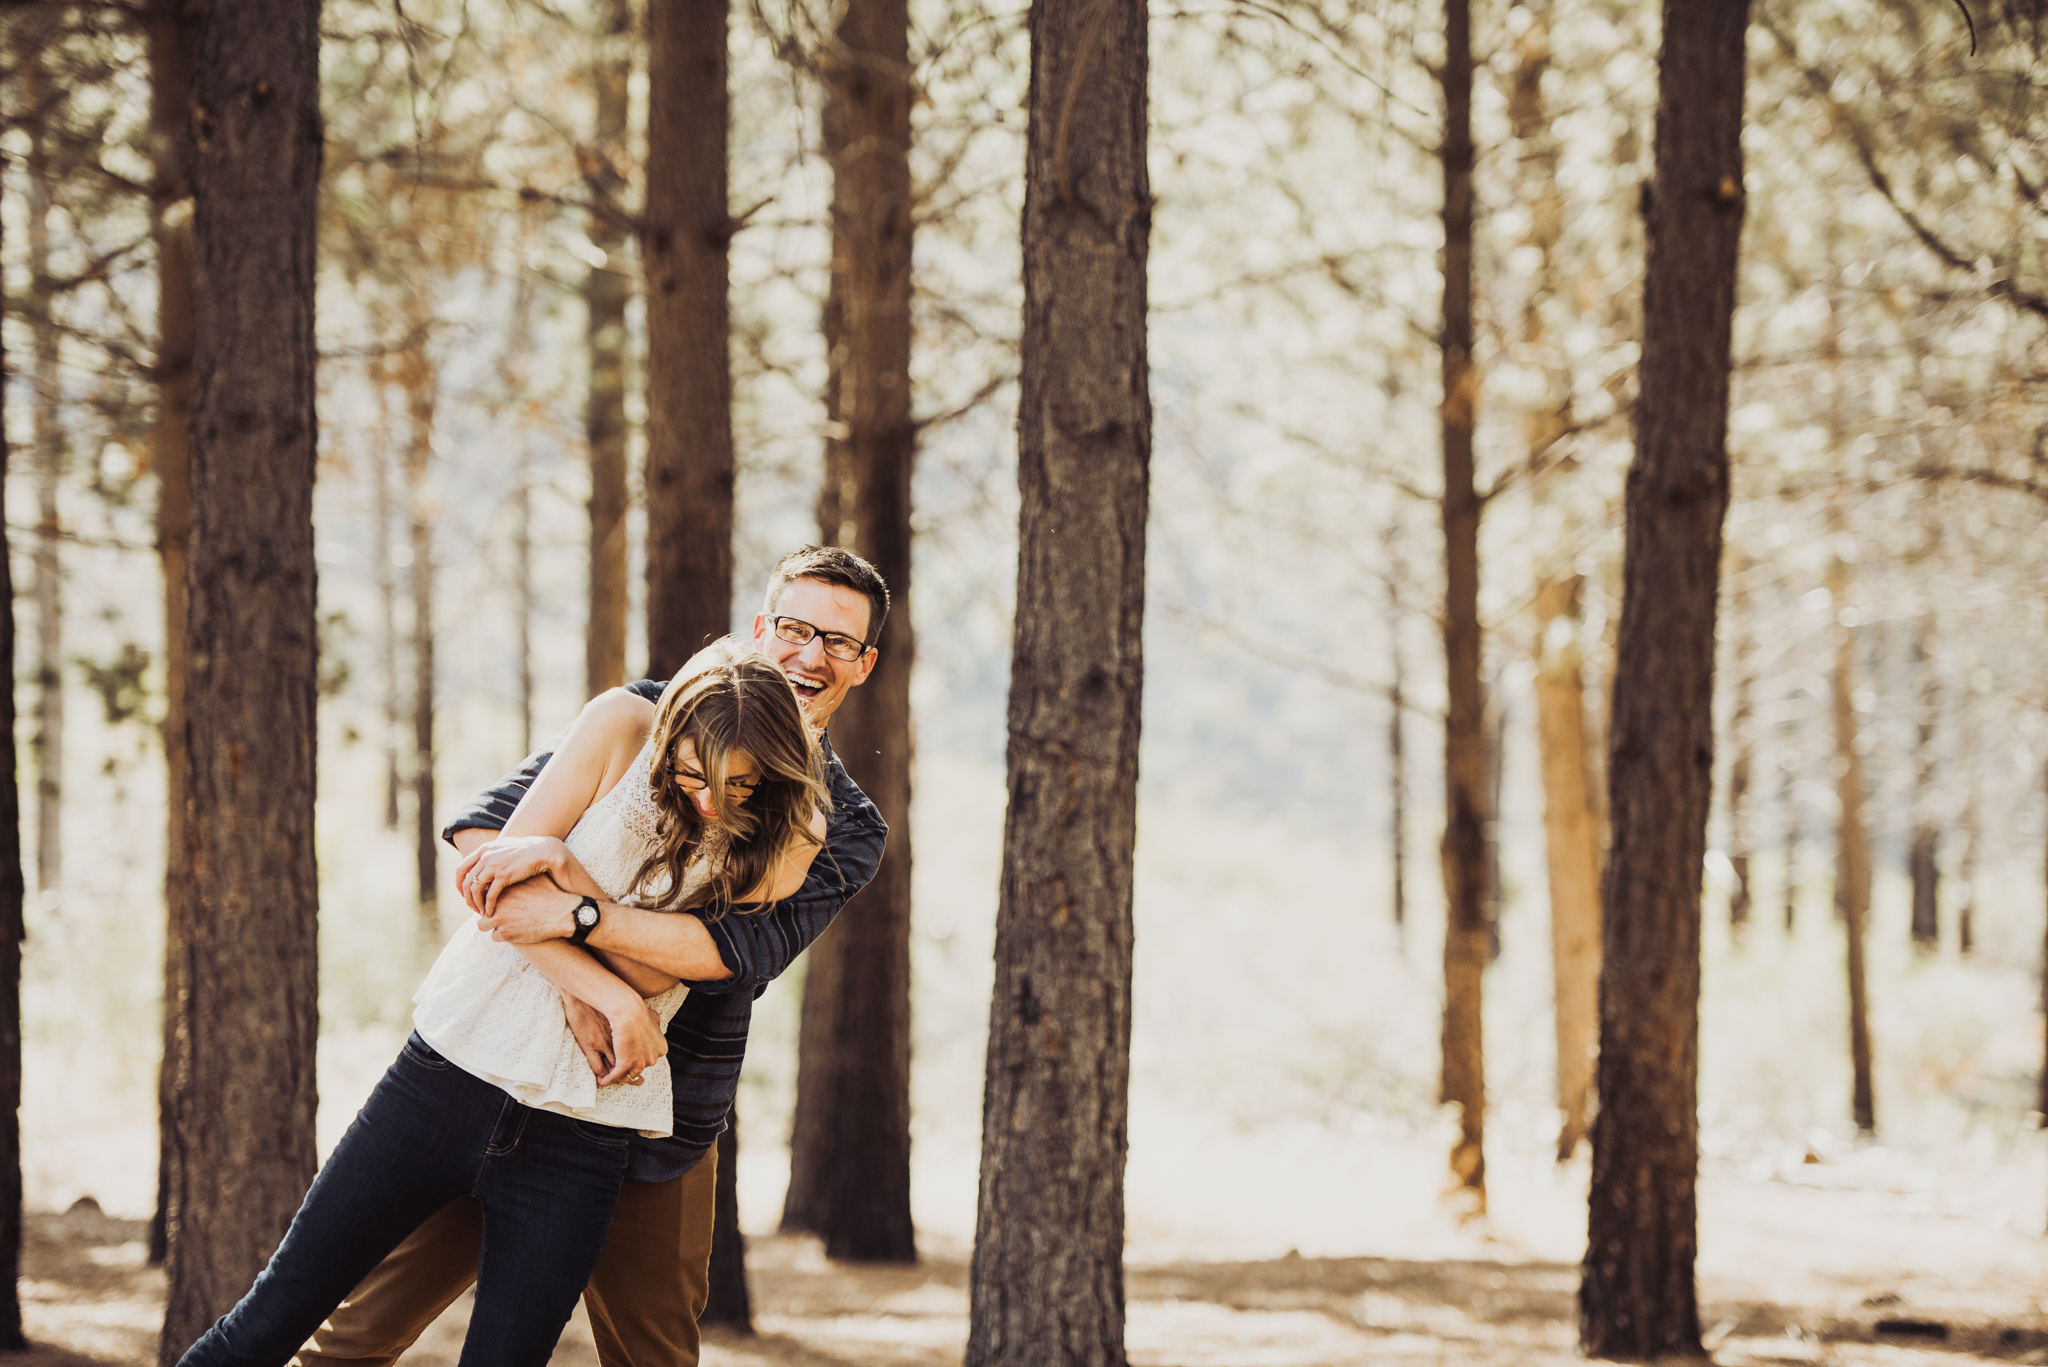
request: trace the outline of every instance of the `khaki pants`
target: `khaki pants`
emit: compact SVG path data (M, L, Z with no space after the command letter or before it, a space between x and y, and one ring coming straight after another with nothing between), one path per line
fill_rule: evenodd
M699 1356L698 1319L707 1301L717 1156L715 1148L685 1175L664 1183L624 1183L608 1239L583 1297L603 1367L695 1367ZM481 1206L466 1196L443 1208L370 1272L292 1361L295 1367L389 1367L476 1279L481 1237Z

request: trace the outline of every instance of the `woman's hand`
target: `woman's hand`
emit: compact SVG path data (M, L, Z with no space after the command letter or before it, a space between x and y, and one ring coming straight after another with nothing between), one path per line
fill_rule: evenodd
M498 894L504 889L540 874L554 875L566 868L572 859L563 840L550 836L499 836L477 848L459 864L456 875L459 890L470 910L480 915L493 915Z
M597 1082L600 1087L622 1083L640 1085L645 1070L666 1055L668 1048L657 1014L635 995L629 1007L622 1002L617 1010L603 1013L609 1026L613 1065L610 1071L598 1077Z
M602 1079L611 1073L615 1064L615 1052L612 1045L610 1026L604 1014L575 997L564 995L561 999L567 1023L578 1046L596 1077Z

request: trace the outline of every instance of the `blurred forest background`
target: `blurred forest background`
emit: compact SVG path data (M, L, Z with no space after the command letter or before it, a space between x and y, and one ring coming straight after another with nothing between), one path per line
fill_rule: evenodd
M2041 19L2022 4L1765 0L1751 28L1703 1005L1701 1151L1730 1183L1835 1181L2033 1236L2048 1220L2041 1087L2044 914L2048 914L2048 110ZM1443 394L1438 350L1444 243L1440 8L1404 0L1156 0L1152 7L1150 361L1154 417L1141 760L1129 1236L1133 1255L1444 1254L1480 1237L1438 1203L1456 1137L1440 1099L1444 899ZM646 662L641 483L650 380L640 258L648 102L646 52L627 0L327 0L321 58L327 123L318 269L320 1141L330 1145L408 1028L412 988L459 909L430 833L470 793L560 730L592 690L639 675ZM3 256L27 941L23 960L25 1198L48 1210L84 1197L146 1219L155 1205L157 1069L163 1031L164 520L158 465L161 241L148 6L79 2L8 7ZM1484 1064L1496 1239L1574 1260L1582 1243L1588 986L1595 974L1604 689L1611 672L1644 268L1639 198L1656 110L1656 7L1608 0L1484 0L1473 8L1475 504L1489 820ZM913 1195L927 1248L963 1248L971 1231L1003 804L1016 496L1025 11L980 0L912 0ZM850 431L831 401L836 13L810 0L750 0L730 14L731 428L736 461L732 624L744 625L769 566L817 536L833 443ZM800 993L795 982L762 1001L741 1105L743 1225L774 1229L789 1173ZM1864 925L1862 1057L1854 1058L1845 934Z

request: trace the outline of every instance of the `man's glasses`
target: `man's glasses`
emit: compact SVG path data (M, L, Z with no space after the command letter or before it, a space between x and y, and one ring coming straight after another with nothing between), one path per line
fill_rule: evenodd
M801 646L807 645L815 638L822 640L824 653L845 663L858 661L870 647L858 639L837 632L825 631L807 622L792 617L771 615L769 619L778 638L791 644Z

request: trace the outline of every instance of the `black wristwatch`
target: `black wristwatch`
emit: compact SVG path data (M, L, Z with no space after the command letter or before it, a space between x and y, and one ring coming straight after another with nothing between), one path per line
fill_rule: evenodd
M596 899L588 895L583 895L573 914L575 929L569 942L582 946L601 921L600 906Z

